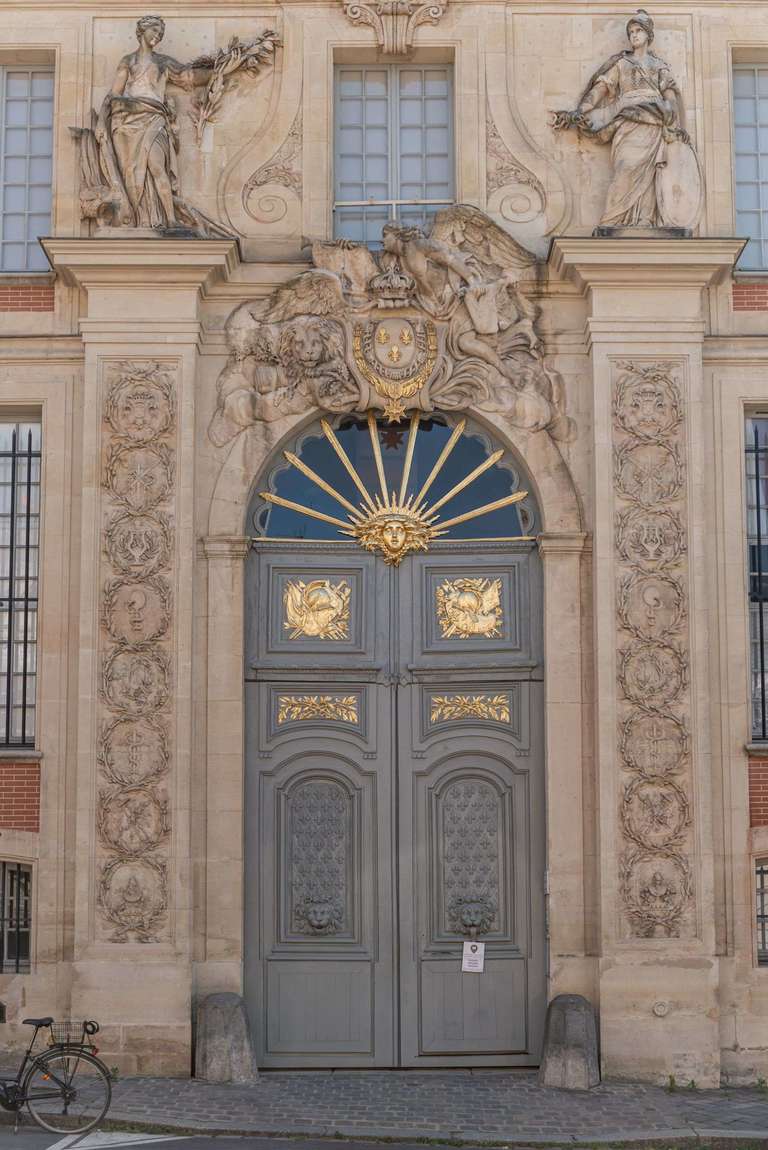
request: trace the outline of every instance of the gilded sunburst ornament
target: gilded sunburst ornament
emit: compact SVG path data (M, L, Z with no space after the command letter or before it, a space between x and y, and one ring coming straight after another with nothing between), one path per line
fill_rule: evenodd
M372 494L367 488L329 423L321 420L322 431L363 499L356 507L293 452L284 452L285 458L314 484L335 500L347 513L347 521L268 492L261 492L261 497L269 502L336 526L340 534L355 539L363 549L380 554L388 565L398 566L409 552L426 552L432 542L459 524L522 501L529 493L522 491L513 493L449 519L441 520L440 509L498 462L503 454L502 450L495 451L435 502L427 503L427 495L465 430L466 419L456 425L425 482L417 492L408 491L420 420L417 412L411 417L403 469L398 491L388 490L375 412L371 411L366 417L380 490Z

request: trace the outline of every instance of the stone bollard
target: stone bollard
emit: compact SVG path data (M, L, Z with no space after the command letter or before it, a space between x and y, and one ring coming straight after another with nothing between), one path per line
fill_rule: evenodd
M596 1020L594 1009L590 1002L582 996L573 994L564 994L556 997L550 1002L547 1012L543 1055L539 1073L539 1085L570 1090L587 1090L600 1083Z
M197 1003L194 1072L195 1078L216 1082L248 1083L257 1079L257 1068L252 1046L249 1024L243 999L233 992L221 992L208 995Z

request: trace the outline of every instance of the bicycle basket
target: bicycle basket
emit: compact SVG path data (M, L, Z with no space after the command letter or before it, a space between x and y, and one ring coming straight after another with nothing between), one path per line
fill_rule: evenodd
M81 1045L89 1043L90 1036L93 1032L91 1022L70 1020L50 1023L50 1045Z

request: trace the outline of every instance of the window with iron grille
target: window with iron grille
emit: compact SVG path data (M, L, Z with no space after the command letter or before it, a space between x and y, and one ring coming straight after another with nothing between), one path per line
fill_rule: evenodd
M0 66L0 272L36 272L49 270L47 260L37 238L50 234L51 220L54 84L54 72L49 69Z
M0 861L0 973L28 972L30 968L31 897L31 867L17 862Z
M756 877L756 920L757 942L757 961L759 966L768 966L768 861L761 860L756 863L755 873Z
M34 746L37 666L38 578L39 556L40 507L41 430L38 422L0 422L0 746Z
M754 740L768 740L768 459L768 416L749 418L746 425L746 486L747 508L748 576L750 629L751 711L751 733Z
M335 80L335 173L334 236L380 246L382 227L389 221L397 221L406 226L424 227L439 209L454 202L454 171L452 131L452 70L446 66L393 65L388 67L337 66Z

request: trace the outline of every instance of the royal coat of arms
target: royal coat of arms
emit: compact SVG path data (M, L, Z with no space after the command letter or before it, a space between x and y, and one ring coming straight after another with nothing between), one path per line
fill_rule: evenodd
M384 413L390 420L399 420L407 409L404 400L410 399L429 383L434 371L438 355L438 333L435 324L423 318L387 317L389 318L354 324L352 345L354 364L359 373L376 394L385 400Z

